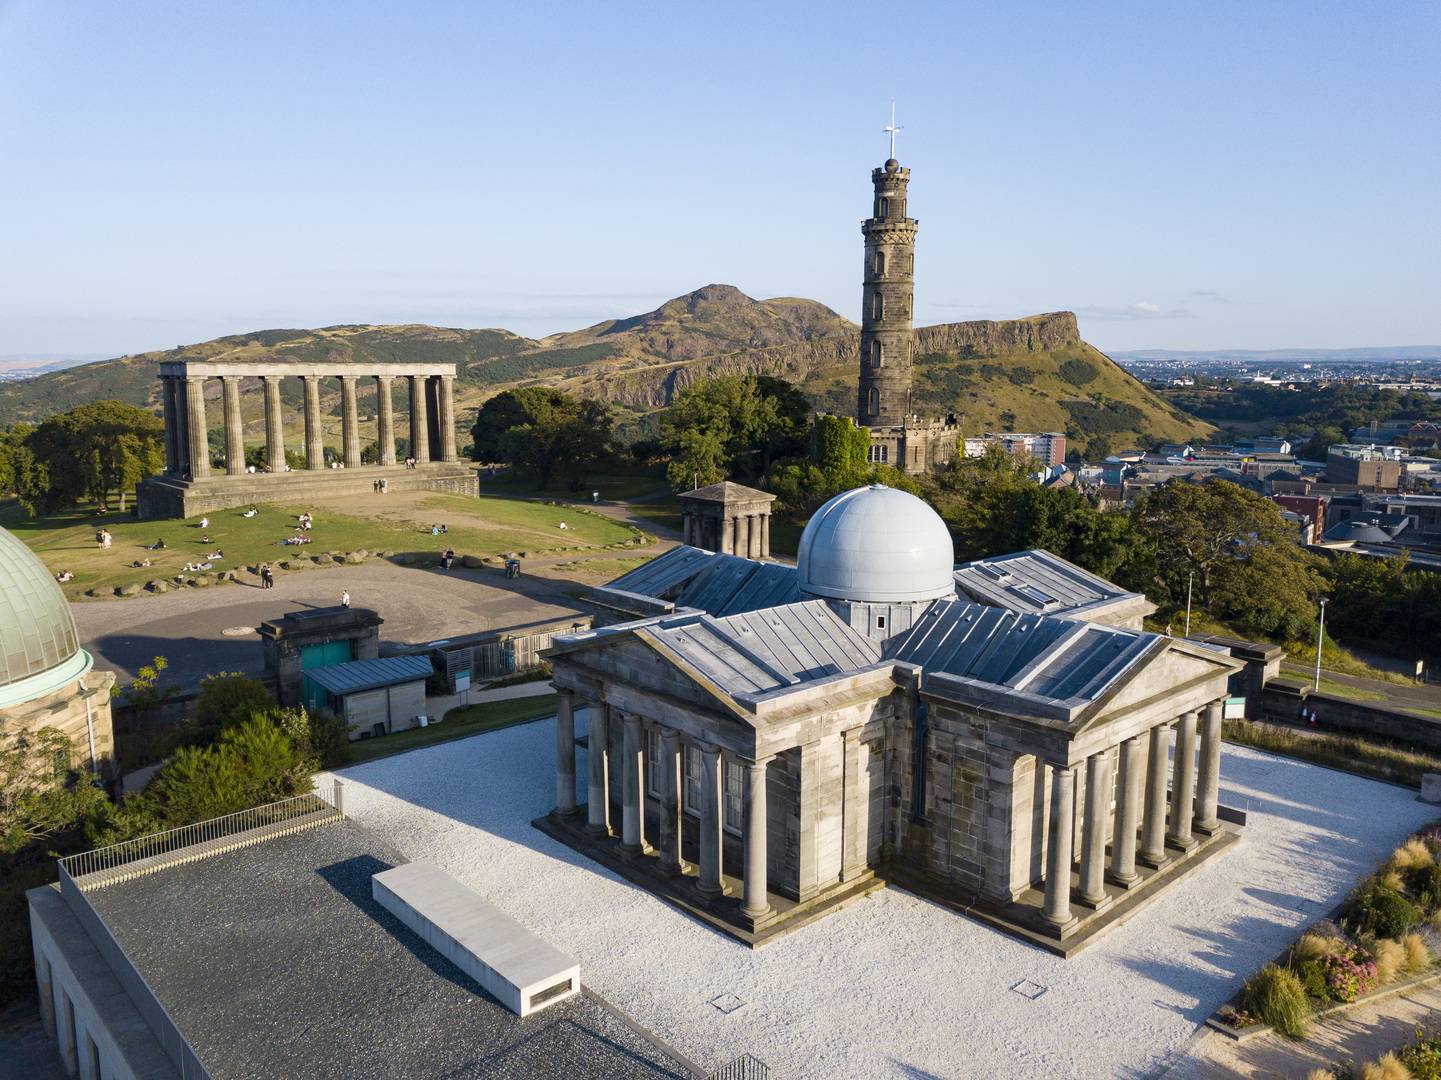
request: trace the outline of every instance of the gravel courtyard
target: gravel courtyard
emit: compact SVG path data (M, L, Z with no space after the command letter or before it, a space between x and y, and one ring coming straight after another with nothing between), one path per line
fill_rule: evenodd
M1078 957L1065 962L892 887L755 952L700 925L544 836L528 823L550 809L553 795L553 728L544 720L345 770L347 812L410 857L435 861L555 945L578 957L584 982L707 1069L748 1051L770 1065L775 1080L809 1077L1147 1077L1177 1059L1204 1019L1247 975L1291 940L1298 926L1326 911L1401 838L1438 814L1401 789L1228 744L1222 766L1222 802L1251 812L1243 841Z

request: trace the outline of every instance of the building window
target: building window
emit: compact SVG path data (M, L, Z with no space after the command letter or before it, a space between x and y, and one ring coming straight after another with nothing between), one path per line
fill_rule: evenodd
M877 218L886 218L889 214L889 202L888 198L880 197L877 203Z
M878 292L872 293L872 316L874 320L880 320L884 318L884 297Z
M884 629L886 625L886 616L881 615L877 616L876 623L877 629Z
M686 746L684 754L684 808L688 813L698 816L700 811L702 766L700 751L694 747Z
M743 813L742 804L744 788L744 770L740 764L726 759L723 763L723 807L724 811L723 826L725 831L740 836L743 823Z
M884 358L883 345L878 341L873 341L871 349L871 361L873 367L879 368L884 366Z
M879 411L879 396L877 387L870 387L867 391L867 415L876 415Z
M663 794L661 783L663 775L663 760L661 732L659 728L652 728L647 732L646 783L648 793L659 799Z
M889 461L889 455L888 453L889 449L888 445L883 445L880 447L881 453L881 461L884 463Z
M884 252L879 250L874 253L873 272L877 276L885 274L886 257Z

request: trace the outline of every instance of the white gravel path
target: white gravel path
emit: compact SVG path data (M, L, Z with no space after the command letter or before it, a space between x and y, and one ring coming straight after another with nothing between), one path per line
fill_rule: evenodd
M1298 926L1329 909L1405 835L1438 815L1407 791L1228 744L1222 766L1222 802L1251 810L1244 840L1070 962L1056 958L892 887L755 952L709 929L539 833L529 822L551 809L553 792L553 727L542 720L344 770L346 812L410 856L435 861L555 945L578 957L584 982L708 1069L749 1051L770 1065L775 1080L809 1077L1143 1077L1159 1073L1241 980L1293 938ZM727 1016L707 1001L729 992L746 1003ZM1022 979L1048 988L1034 1001L1010 990Z

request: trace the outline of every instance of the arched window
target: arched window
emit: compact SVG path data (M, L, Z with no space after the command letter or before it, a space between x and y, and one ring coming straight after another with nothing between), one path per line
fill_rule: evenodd
M886 266L886 257L884 252L879 250L875 252L873 263L873 271L874 275L879 276L884 275Z
M884 355L882 342L877 341L873 341L871 348L871 363L873 367L879 368L884 366Z
M884 218L889 216L889 202L888 198L880 197L877 203L877 218Z
M884 318L884 297L878 292L872 293L872 318L875 320L880 320Z
M867 392L867 415L876 415L879 411L879 396L877 387L870 387Z

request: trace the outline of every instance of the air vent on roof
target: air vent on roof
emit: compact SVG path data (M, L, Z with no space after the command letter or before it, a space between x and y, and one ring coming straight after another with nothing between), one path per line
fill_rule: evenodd
M1012 579L1011 573L1005 569L984 563L979 563L976 568L980 573L994 581L1003 584L1009 583Z
M1054 597L1034 585L1026 584L1025 585L1011 586L1011 591L1039 606L1043 610L1047 610L1057 605L1059 601Z

